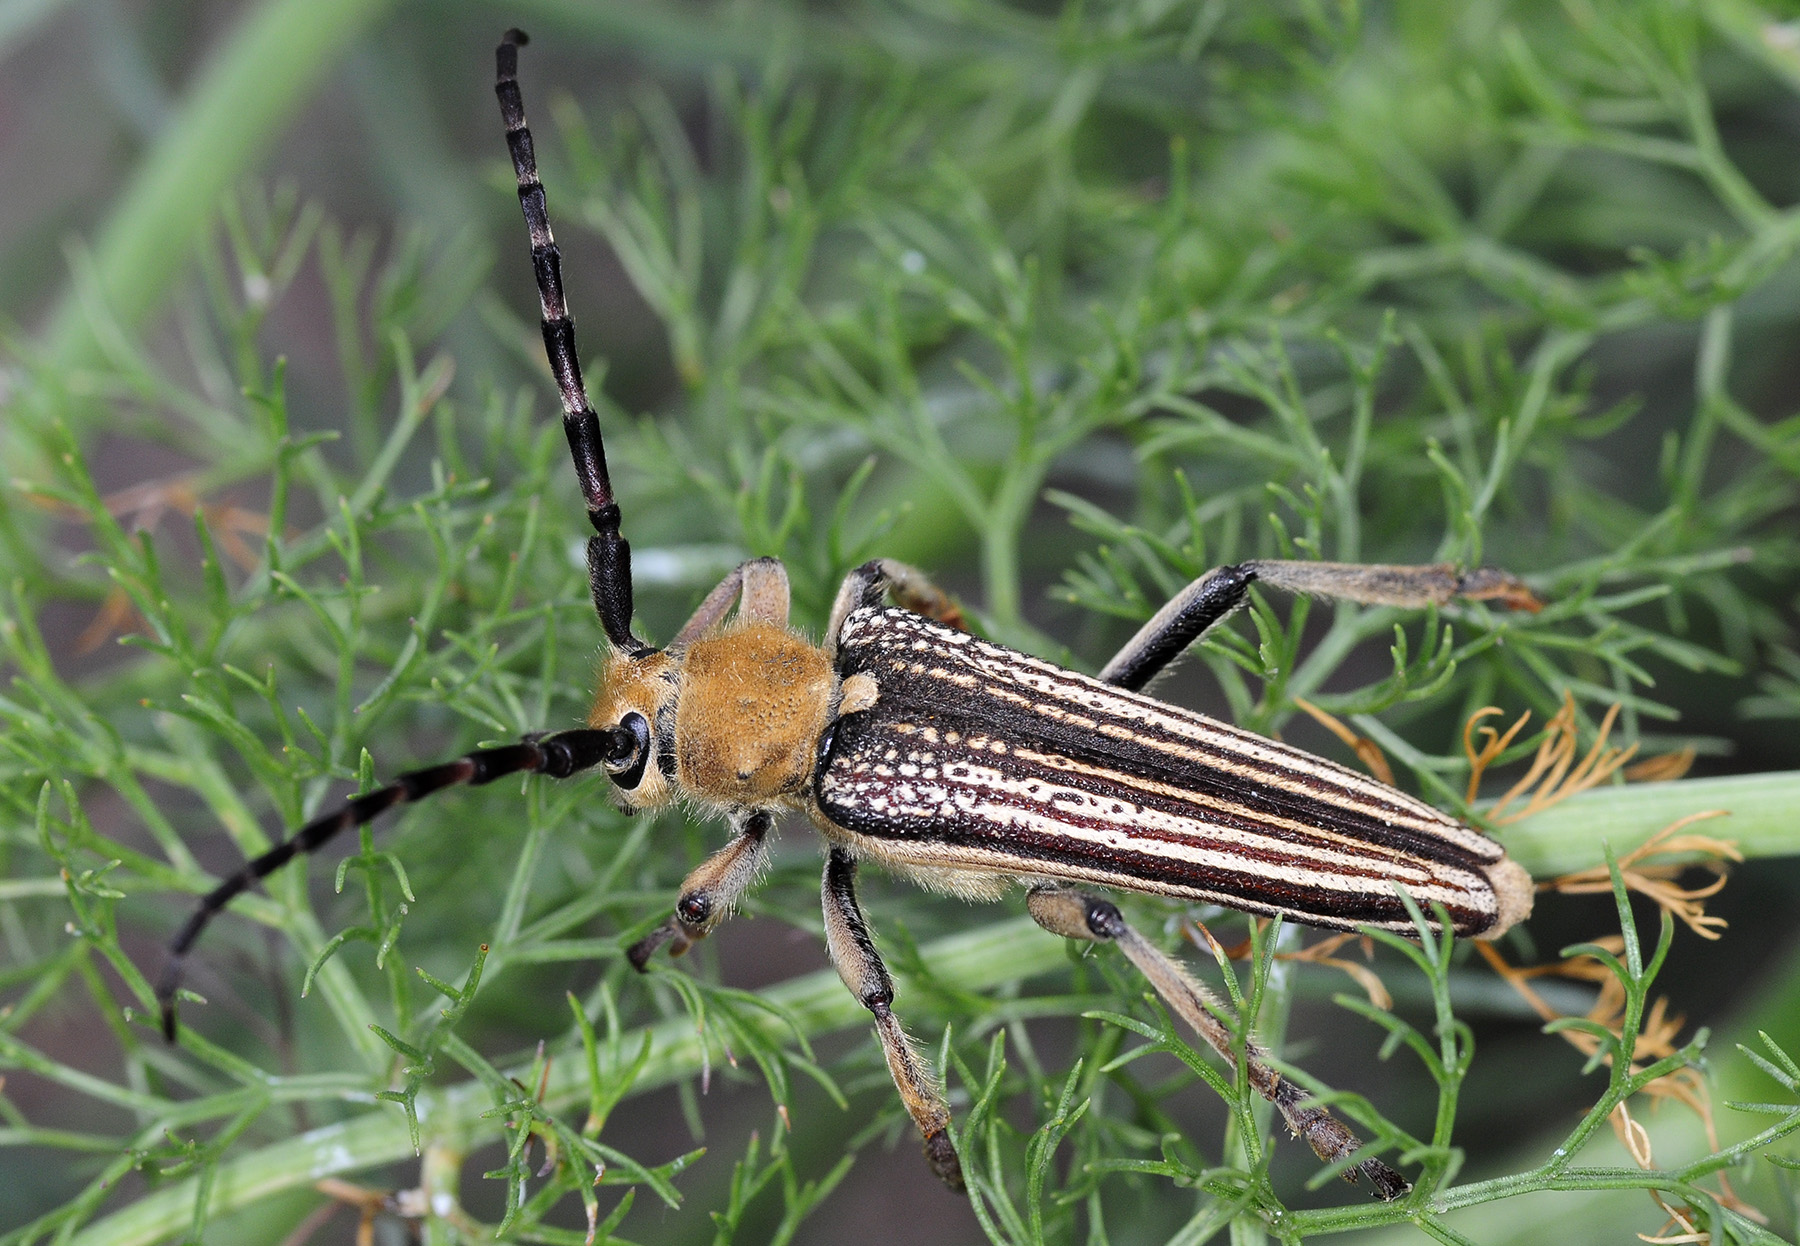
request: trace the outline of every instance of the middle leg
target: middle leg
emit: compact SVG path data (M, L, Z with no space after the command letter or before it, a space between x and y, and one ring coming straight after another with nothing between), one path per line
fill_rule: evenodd
M1465 572L1451 565L1374 565L1272 560L1220 567L1195 580L1153 616L1099 673L1101 680L1132 691L1141 690L1202 635L1244 603L1251 583L1262 582L1293 593L1417 609L1460 600L1490 600L1510 608L1536 612L1544 604L1520 579L1504 571L1487 567ZM1030 914L1044 929L1070 938L1116 943L1174 1012L1225 1059L1233 1060L1230 1032L1213 1013L1229 1011L1181 965L1130 928L1112 902L1071 889L1047 885L1034 888L1027 897ZM1304 1137L1323 1161L1336 1162L1355 1153L1363 1145L1351 1131L1270 1066L1261 1050L1251 1044L1246 1051L1246 1072L1253 1086L1276 1106L1295 1135ZM1366 1177L1384 1200L1399 1198L1411 1189L1400 1173L1373 1158L1346 1171L1347 1178Z
M907 1110L919 1128L927 1161L934 1173L953 1191L961 1192L965 1186L959 1160L948 1133L949 1110L938 1090L930 1066L919 1056L891 1010L893 983L876 949L854 892L856 861L843 847L830 847L821 888L828 950L832 961L845 985L872 1013L890 1072Z
M924 573L909 565L892 559L874 559L854 569L841 584L828 620L824 643L827 650L835 655L840 630L849 614L861 606L878 606L890 593L898 605L961 631L968 630L961 608Z

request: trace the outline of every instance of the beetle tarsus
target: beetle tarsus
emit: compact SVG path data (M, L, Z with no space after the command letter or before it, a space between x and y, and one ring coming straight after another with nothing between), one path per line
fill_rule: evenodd
M1364 1148L1361 1139L1300 1087L1270 1070L1270 1075L1278 1079L1275 1092L1268 1096L1280 1112L1293 1135L1304 1139L1321 1161L1330 1164L1342 1162ZM1380 1160L1368 1159L1346 1169L1342 1177L1351 1184L1366 1178L1379 1198L1390 1202L1410 1192L1412 1186L1400 1173Z
M631 945L626 954L630 964L640 973L647 972L649 964L656 952L666 945L670 945L670 957L679 957L689 949L693 940L678 917L671 916L645 936Z
M966 1186L959 1157L946 1129L927 1136L923 1140L923 1151L928 1165L934 1174L952 1191L960 1194L966 1192Z

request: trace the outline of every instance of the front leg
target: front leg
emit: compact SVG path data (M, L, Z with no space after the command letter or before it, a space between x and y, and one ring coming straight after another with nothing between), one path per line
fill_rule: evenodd
M891 1010L894 986L874 944L856 898L854 885L856 861L844 848L830 847L821 888L828 949L833 963L845 985L871 1011L890 1072L906 1108L920 1130L926 1159L935 1174L954 1192L965 1189L959 1160L948 1133L949 1113L928 1064L917 1053Z
M739 565L709 593L667 648L672 652L684 653L702 636L720 625L735 604L740 618L769 623L777 627L787 627L790 608L789 580L783 564L776 558L764 557L749 560Z
M671 956L679 956L731 914L767 863L766 839L773 820L766 811L734 810L729 819L736 835L727 846L706 859L684 881L673 915L628 950L628 960L642 973L653 954L664 945L669 943Z

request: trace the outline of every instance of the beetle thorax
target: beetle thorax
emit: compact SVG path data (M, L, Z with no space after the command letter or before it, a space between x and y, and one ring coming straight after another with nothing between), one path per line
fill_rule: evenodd
M785 628L754 620L741 620L693 642L685 651L632 656L616 652L608 659L589 720L595 728L610 729L634 711L656 725L655 757L635 790L619 793L630 808L654 808L682 798L720 807L788 807L799 798L812 774L816 744L831 715L837 681L826 652ZM672 747L673 765L661 754Z
M676 709L677 781L694 799L724 805L747 806L787 805L800 795L812 773L816 742L828 721L837 677L825 652L785 628L747 620L695 642L686 654L680 681L680 700Z

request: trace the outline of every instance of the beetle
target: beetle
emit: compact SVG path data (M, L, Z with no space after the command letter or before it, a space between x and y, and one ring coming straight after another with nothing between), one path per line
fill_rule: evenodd
M608 646L586 727L528 737L407 774L318 818L216 885L176 933L158 989L165 1035L177 1038L176 997L184 962L206 925L235 897L289 861L391 808L456 784L482 784L523 771L561 779L599 767L627 813L686 805L723 818L732 838L686 877L670 917L627 951L640 971L661 948L677 956L731 915L764 866L776 818L802 812L825 839L822 901L827 950L843 982L870 1012L888 1065L933 1172L954 1190L964 1186L943 1094L894 1014L894 988L856 897L856 871L864 860L933 890L986 901L1023 886L1028 911L1042 928L1071 939L1116 945L1171 1009L1227 1060L1235 1059L1227 1009L1177 961L1139 934L1097 887L1210 903L1326 928L1415 930L1401 889L1464 936L1494 939L1530 914L1532 879L1492 838L1397 790L1320 757L1144 695L1143 689L1204 633L1244 603L1252 584L1365 603L1417 608L1471 599L1532 611L1543 604L1520 579L1501 570L1257 560L1211 570L1172 599L1092 678L969 634L956 604L920 571L891 559L870 560L844 579L818 644L790 628L787 572L775 558L747 560L711 591L668 645L656 648L634 633L631 556L608 472L599 420L587 397L516 69L525 34L512 30L496 49L496 87L540 296L543 339L592 533L585 547L592 600ZM1253 1043L1246 1052L1247 1077L1320 1157L1392 1200L1411 1187L1317 1102L1276 1071Z

